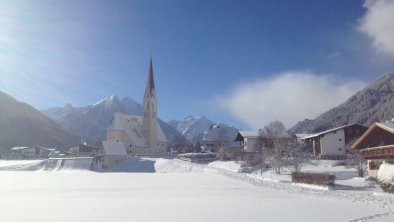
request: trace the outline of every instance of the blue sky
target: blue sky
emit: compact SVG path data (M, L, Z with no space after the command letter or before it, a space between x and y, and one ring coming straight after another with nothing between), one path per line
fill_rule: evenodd
M225 0L107 1L39 1L0 1L0 90L9 94L40 109L63 105L68 102L76 106L89 105L113 94L123 97L128 96L141 103L148 71L149 56L153 57L156 85L159 101L159 115L163 120L181 119L189 115L201 115L245 129L256 129L273 120L282 120L289 128L298 120L315 117L322 112L345 101L349 96L384 73L394 71L394 16L393 1L381 0L374 2L358 0L351 1L335 0L329 1L305 0L301 1L285 0L260 1L242 0L237 1ZM316 108L309 107L309 101L319 99Z

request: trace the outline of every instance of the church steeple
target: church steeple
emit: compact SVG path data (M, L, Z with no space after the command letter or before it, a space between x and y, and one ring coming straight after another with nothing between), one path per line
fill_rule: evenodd
M152 92L155 88L153 72L153 69L152 58L150 58L150 62L148 78L146 88L146 94L147 92L152 93Z
M158 125L157 120L157 99L155 89L152 58L150 60L148 77L146 87L145 94L143 100L143 113L144 113L142 121L143 131L144 136L147 140L148 144L151 148L156 148L157 136L157 129Z

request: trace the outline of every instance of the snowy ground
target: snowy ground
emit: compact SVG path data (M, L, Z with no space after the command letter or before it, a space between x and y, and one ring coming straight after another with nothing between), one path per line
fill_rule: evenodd
M133 159L105 172L77 171L0 171L0 221L133 221L241 221L386 221L394 221L392 198L369 195L363 195L345 190L333 191L318 191L293 186L289 183L275 183L251 178L246 175L227 170L225 166L219 167L220 163L208 165L192 164L178 160L156 159Z

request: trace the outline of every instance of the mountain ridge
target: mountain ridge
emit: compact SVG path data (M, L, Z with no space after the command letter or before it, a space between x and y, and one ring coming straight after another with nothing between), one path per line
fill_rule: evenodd
M367 126L371 126L374 122L391 120L394 116L394 72L390 72L382 75L375 81L356 93L343 103L323 113L314 119L313 120L307 119L299 122L290 129L291 132L296 133L314 133L343 125L354 123L358 123Z
M0 148L3 153L8 149L17 146L39 146L59 148L64 150L80 142L80 138L67 132L52 120L30 105L26 103L17 100L11 96L1 91L0 92L0 130Z
M204 133L212 126L217 124L204 116L195 117L191 116L187 116L182 120L174 120L168 121L169 126L170 125L189 140L192 144L196 144L197 142L201 142L204 136Z

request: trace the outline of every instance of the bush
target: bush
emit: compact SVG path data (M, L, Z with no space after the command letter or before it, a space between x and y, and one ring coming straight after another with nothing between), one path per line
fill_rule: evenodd
M187 153L183 154L180 154L176 157L179 159L188 161L193 162L209 162L213 161L217 159L215 153Z
M293 172L292 175L292 182L296 183L300 183L313 184L323 186L334 186L335 182L335 175L324 174L310 173L297 172Z
M391 193L394 193L394 166L393 164L389 164L385 163L383 164L381 164L378 173L378 183L383 190L383 191Z

